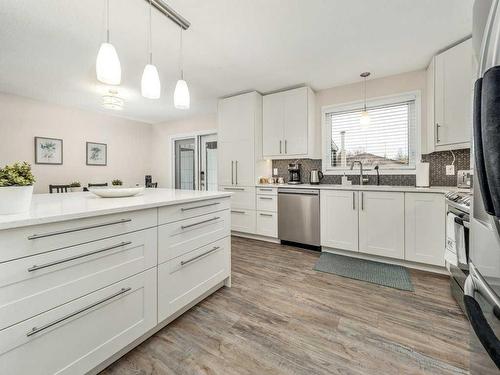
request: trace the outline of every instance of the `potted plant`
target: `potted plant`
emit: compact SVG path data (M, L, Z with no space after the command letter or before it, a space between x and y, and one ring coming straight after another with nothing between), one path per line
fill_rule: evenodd
M70 186L71 192L79 192L81 190L81 186L80 182L76 181L71 183L70 182Z
M3 168L0 168L0 214L13 214L25 212L29 210L33 192L33 186L35 179L31 170L31 165L26 162L16 163L12 165L7 165Z
M112 186L122 186L123 184L123 182L122 181L118 179L114 179L113 181L112 179Z

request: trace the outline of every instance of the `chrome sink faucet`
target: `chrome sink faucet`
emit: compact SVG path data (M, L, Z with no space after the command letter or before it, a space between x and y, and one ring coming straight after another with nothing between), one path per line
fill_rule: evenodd
M364 185L364 183L369 181L367 177L366 180L363 176L363 163L360 161L353 161L351 164L351 165L350 169L353 170L355 164L358 163L359 163L360 167L360 185Z

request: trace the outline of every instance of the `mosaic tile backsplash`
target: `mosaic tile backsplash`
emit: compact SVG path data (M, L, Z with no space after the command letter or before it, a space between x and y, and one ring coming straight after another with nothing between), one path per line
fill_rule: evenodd
M456 175L447 177L445 167L447 165L452 164L453 156L450 151L443 151L422 155L422 162L430 162L430 186L456 186ZM380 176L380 185L407 186L416 186L416 179L415 175L384 175L382 170ZM313 169L321 170L322 161L319 159L300 159L301 169L301 178L304 183L309 183L309 172ZM470 169L470 149L453 150L455 157L455 172L459 170L466 170ZM288 180L288 164L294 160L272 160L273 169L278 167L278 176L284 178L286 183ZM321 182L323 184L341 184L342 173L338 175L326 175ZM347 177L356 185L359 185L359 175L351 175ZM368 175L369 185L376 185L376 175Z

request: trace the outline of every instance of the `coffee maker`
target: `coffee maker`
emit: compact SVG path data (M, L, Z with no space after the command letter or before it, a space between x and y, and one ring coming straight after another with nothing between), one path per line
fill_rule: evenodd
M288 184L302 184L301 180L300 169L301 164L296 162L295 163L291 163L288 165L288 169L289 175Z

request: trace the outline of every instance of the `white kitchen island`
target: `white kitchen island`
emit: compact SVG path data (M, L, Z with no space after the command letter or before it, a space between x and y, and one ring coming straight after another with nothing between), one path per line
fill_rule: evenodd
M198 302L224 285L230 286L231 275L230 210L230 193L148 189L143 195L135 197L103 199L88 193L48 194L34 195L30 212L19 215L0 216L0 367L5 374L75 374L96 373L163 327Z

